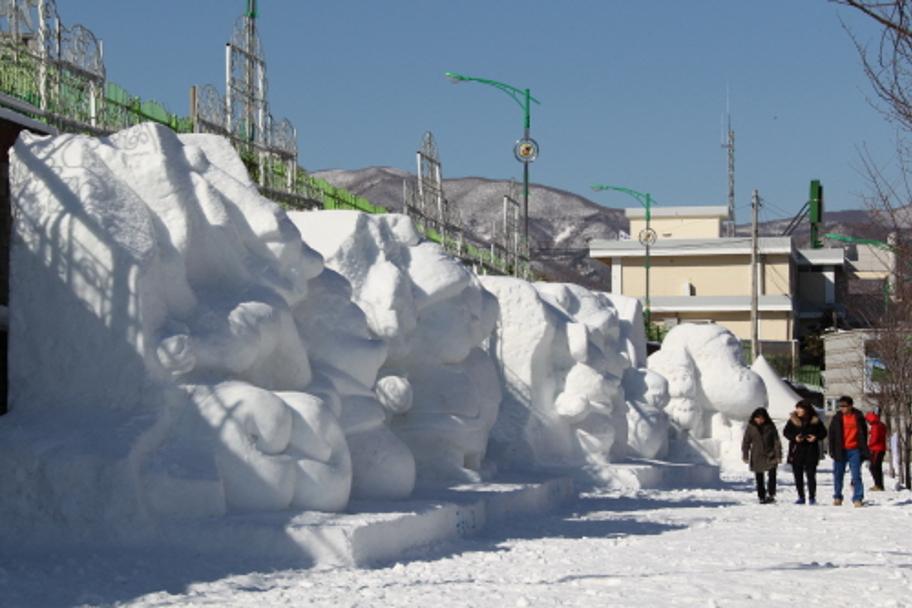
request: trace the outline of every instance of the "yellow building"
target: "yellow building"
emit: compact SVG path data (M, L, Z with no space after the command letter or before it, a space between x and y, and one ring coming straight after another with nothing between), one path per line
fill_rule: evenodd
M728 208L723 206L653 208L650 226L657 236L650 250L650 297L652 320L660 324L672 325L682 322L712 321L725 326L741 339L750 339L751 237L721 237L722 225L728 218ZM794 340L801 327L831 313L836 306L836 281L844 262L843 249L817 249L797 250L790 237L761 237L759 241L758 284L759 337L761 341L786 343ZM590 256L611 267L609 292L646 299L646 247L635 238L646 228L644 209L627 209L632 239L605 240L595 239L590 242Z

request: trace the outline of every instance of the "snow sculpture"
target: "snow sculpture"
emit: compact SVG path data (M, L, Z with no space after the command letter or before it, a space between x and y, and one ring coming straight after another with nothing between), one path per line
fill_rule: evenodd
M389 354L386 344L372 336L365 313L352 302L352 287L344 277L328 268L313 281L313 295L295 309L297 325L310 347L314 381L308 390L328 400L335 400L339 418L349 447L352 463L352 495L357 498L394 499L407 497L413 491L415 480L415 463L411 452L390 430L388 422L391 415L407 411L411 406L411 388L404 379L389 376L377 380L380 368Z
M619 295L605 294L618 311L620 326L620 339L631 366L624 374L623 384L627 403L628 452L632 455L650 459L663 456L668 449L669 417L664 410L669 401L668 382L659 374L647 369L646 338L642 307L638 299Z
M315 376L295 313L312 295L311 282L321 285L322 259L305 245L283 211L259 195L234 151L223 138L203 135L177 135L163 126L144 124L101 139L69 135L46 139L23 134L11 154L11 188L15 222L11 254L10 412L0 425L0 446L9 452L0 457L0 485L20 498L4 502L0 519L9 525L36 519L31 511L89 535L93 524L105 529L117 522L155 521L155 517L219 515L231 510L343 509L348 501L352 476L350 454L338 419L343 413L338 396L322 385L310 389Z
M679 429L686 430L690 437L698 440L710 438L714 440L714 446L708 449L713 456L724 461L740 461L735 444L740 442L744 424L755 407L767 406L767 394L762 379L741 363L741 344L732 333L723 327L715 324L683 324L675 327L666 335L661 349L648 358L649 368L663 375L668 381L670 399L666 410Z
M625 372L623 384L627 401L628 450L631 454L650 459L664 456L668 449L669 415L663 410L669 401L668 384L664 377L646 368L630 368Z
M498 362L507 390L501 413L493 430L491 451L496 462L508 467L553 466L590 466L597 469L608 463L613 455L623 454L626 442L626 409L621 382L629 361L620 354L617 312L605 296L574 285L534 284L514 278L485 276L481 279L484 287L494 293L500 305L499 324L490 348Z
M778 374L764 357L761 355L756 358L750 369L761 377L766 388L769 402L768 410L771 417L777 421L785 421L795 409L795 405L802 399L788 384L784 382Z
M697 383L697 370L692 358L688 352L668 349L663 349L649 357L649 364L652 370L662 375L667 380L669 397L666 410L671 418L680 428L689 431L694 437L704 437L705 422L704 417L705 408L700 400Z
M356 212L291 213L306 240L325 256L327 266L345 276L352 283L354 300L365 312L372 335L383 339L389 347L375 392L396 435L408 445L414 455L420 479L428 483L443 480L479 481L490 430L496 419L502 394L494 363L481 346L492 333L497 315L497 303L472 274L433 243L422 242L410 219L400 215L371 216Z

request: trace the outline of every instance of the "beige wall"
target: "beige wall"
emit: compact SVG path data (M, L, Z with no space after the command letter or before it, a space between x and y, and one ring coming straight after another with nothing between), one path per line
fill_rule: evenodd
M651 258L650 291L652 296L679 296L684 295L707 296L750 296L750 255L726 255L722 256L695 256L681 257L657 256ZM759 286L761 295L790 295L791 267L788 255L763 256L762 282ZM630 296L645 296L645 258L623 258L623 294ZM688 282L695 287L694 293L688 294L685 288Z
M779 254L777 255L765 255L761 258L763 265L763 279L760 289L760 294L765 295L789 295L792 291L790 284L791 278L790 273L792 268L789 254Z
M750 340L750 314L747 310L743 312L698 312L674 313L652 312L652 320L661 325L666 318L676 318L680 322L712 320L733 332L739 339ZM758 330L760 340L769 341L780 341L793 339L791 312L761 312Z
M695 288L693 295L699 296L740 295L750 295L749 255L724 256L651 257L650 292L652 296L677 296L688 295L684 288L689 281ZM645 296L645 258L623 258L623 294L630 296Z
M658 239L669 238L681 239L686 238L717 238L721 236L721 218L665 217L652 217L650 224L651 228L656 231ZM641 219L630 219L630 235L635 239L646 226L645 218Z

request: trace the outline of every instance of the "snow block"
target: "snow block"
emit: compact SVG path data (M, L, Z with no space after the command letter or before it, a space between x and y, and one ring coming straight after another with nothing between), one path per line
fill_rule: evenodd
M349 509L357 512L339 514L304 512L291 516L287 513L261 513L237 515L195 522L191 525L171 527L160 532L156 541L170 547L191 551L202 556L231 552L297 565L324 566L368 566L403 559L404 554L424 546L479 534L485 527L518 515L545 513L577 496L571 478L561 477L538 482L477 484L467 484L436 491L408 501L351 501Z
M720 481L720 467L714 464L704 463L674 463L643 459L622 463L615 463L610 467L600 470L600 477L606 489L632 491L650 489L671 489L707 487L717 486Z

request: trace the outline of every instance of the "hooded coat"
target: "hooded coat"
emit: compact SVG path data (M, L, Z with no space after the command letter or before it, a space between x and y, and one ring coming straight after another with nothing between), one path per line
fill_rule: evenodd
M742 445L742 456L748 463L751 471L755 473L768 471L777 467L782 459L782 449L778 431L768 416L763 424L758 425L752 416L743 436Z
M880 419L879 415L875 411L870 411L865 415L865 419L870 425L868 444L869 452L886 452L886 426Z
M793 411L783 430L783 436L790 441L787 459L787 463L803 467L816 467L821 457L821 447L823 439L827 436L827 430L821 419L815 413L806 418L801 418ZM812 435L817 439L812 442L805 440L797 441L798 436L806 437Z

